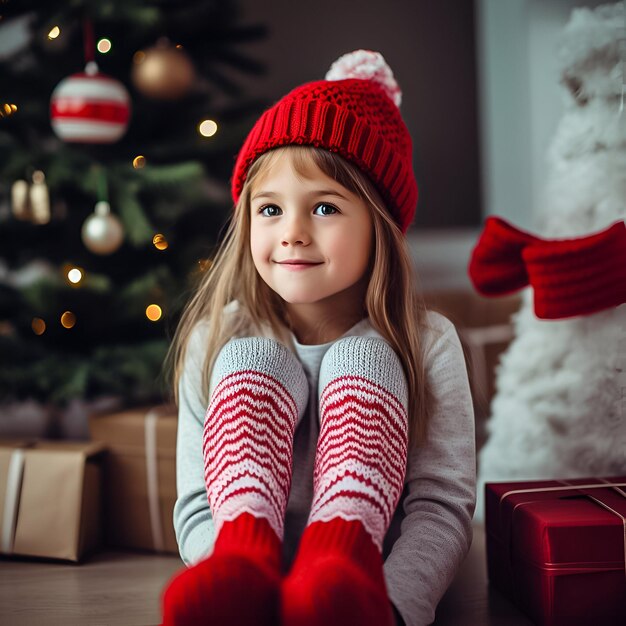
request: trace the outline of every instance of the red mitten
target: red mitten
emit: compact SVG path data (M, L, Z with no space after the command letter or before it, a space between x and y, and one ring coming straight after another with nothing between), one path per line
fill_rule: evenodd
M163 626L192 626L211 625L248 626L253 623L262 626L274 626L278 620L279 591L281 582L279 557L281 542L265 518L258 519L248 513L243 513L235 520L224 524L215 545L212 555L193 566L178 573L168 582L162 595L163 615Z
M408 438L408 388L400 359L384 340L370 337L348 337L336 342L325 354L320 367L319 391L320 432L314 465L314 493L308 523L302 535L296 559L282 586L281 617L283 626L392 626L394 619L383 572L382 543L402 492L406 470Z
M294 428L307 406L309 387L305 372L297 358L287 347L268 337L233 338L222 348L213 367L212 378L215 382L205 417L203 447L206 489L215 527L215 543L212 555L176 577L167 586L162 598L164 626L274 626L278 623L281 578L280 562L285 512L291 485Z

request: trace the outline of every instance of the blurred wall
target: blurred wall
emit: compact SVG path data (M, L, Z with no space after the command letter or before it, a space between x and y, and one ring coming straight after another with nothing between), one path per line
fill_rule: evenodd
M267 40L245 47L268 65L268 75L261 79L253 79L246 87L252 95L264 96L274 101L304 82L322 79L333 61L346 52L361 48L380 51L390 66L403 92L401 111L414 141L414 165L420 191L415 225L420 228L442 228L479 225L481 213L477 85L475 62L474 0L320 0L306 2L295 0L239 0L245 21L264 23L270 28Z
M563 91L557 66L558 35L569 19L572 8L585 6L591 8L607 2L594 0L476 0L481 134L481 145L483 159L482 182L485 215L497 214L524 228L534 229L533 216L539 205L547 174L545 154L562 112Z
M251 47L268 65L269 75L249 86L255 93L277 99L300 82L321 78L332 61L344 52L361 47L380 50L392 68L404 93L402 112L414 140L414 165L421 191L415 224L408 234L411 251L426 289L471 288L466 267L485 216L496 213L522 228L533 229L533 216L546 180L545 153L561 114L563 94L556 65L557 37L574 7L602 5L603 0L487 0L318 0L314 4L287 0L240 0L246 19L267 23L271 32L267 40Z

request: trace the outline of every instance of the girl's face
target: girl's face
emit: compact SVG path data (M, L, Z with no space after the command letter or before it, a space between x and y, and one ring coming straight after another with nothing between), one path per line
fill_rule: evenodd
M373 225L369 210L364 201L321 171L314 163L310 161L305 177L300 176L292 166L292 158L287 149L269 171L256 180L251 191L251 253L257 270L264 281L289 304L293 305L303 316L312 319L315 313L335 317L344 311L349 318L359 309L364 292L362 284L357 284L365 274L372 249ZM284 264L292 258L314 263L313 265L299 266Z

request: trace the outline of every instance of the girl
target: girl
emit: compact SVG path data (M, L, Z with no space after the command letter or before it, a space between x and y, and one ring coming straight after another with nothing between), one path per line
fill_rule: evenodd
M469 549L475 498L475 453L472 403L462 350L455 329L445 317L424 309L404 236L416 209L417 187L412 168L412 142L399 111L401 92L381 54L360 49L337 60L324 79L295 88L260 117L239 152L231 182L235 211L219 252L182 315L170 352L179 417L177 444L177 493L173 522L185 569L172 578L162 596L164 625L230 624L303 626L431 624L439 601Z

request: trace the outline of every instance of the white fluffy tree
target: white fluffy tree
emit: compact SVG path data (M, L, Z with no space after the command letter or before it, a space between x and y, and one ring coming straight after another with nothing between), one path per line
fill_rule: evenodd
M495 394L487 427L488 439L479 456L479 488L476 519L482 521L484 514L484 482L492 481L626 475L626 304L589 315L559 320L541 320L534 315L532 288L525 289L521 309L513 318L515 336L498 367ZM562 81L566 88L565 109L548 152L549 173L540 214L536 216L536 235L550 239L572 238L595 233L626 217L626 105L623 101L626 59L626 31L625 2L588 9L575 9L563 32L559 54Z

